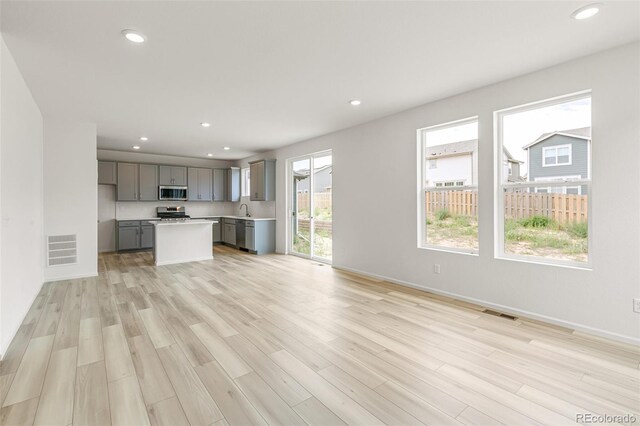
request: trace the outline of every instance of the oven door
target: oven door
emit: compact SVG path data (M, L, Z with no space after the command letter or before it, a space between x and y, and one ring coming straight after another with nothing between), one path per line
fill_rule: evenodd
M159 200L180 201L187 201L187 187L179 186L159 186Z

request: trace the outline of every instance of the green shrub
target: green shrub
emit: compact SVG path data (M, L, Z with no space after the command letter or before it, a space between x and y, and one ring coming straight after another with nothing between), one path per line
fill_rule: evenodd
M446 209L444 210L440 210L436 212L436 218L441 221L444 220L452 216L450 214Z
M520 220L520 224L523 226L529 228L547 228L552 224L552 220L548 217L544 216L532 216L532 217Z
M588 234L588 224L585 222L580 222L582 223L577 223L573 224L568 227L568 231L575 236L581 238L587 238Z

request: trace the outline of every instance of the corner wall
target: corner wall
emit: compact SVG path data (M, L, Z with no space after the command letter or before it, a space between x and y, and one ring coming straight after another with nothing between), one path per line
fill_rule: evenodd
M640 315L632 311L632 299L640 296L640 229L638 218L640 207L640 119L640 43L633 43L425 105L378 120L276 150L269 157L277 159L277 251L285 252L287 216L285 170L288 158L329 149L333 150L334 266L364 273L495 307L500 309L631 342L640 343ZM577 92L592 88L593 133L592 242L590 253L594 263L592 271L494 259L494 154L493 113L497 110ZM479 257L417 248L417 186L416 129L476 115L479 117ZM441 275L433 274L433 263L441 264Z
M74 264L49 267L43 262L45 281L52 281L97 275L97 173L96 146L97 136L95 124L64 121L45 117L44 128L44 241L50 235L77 234L78 262Z
M43 233L43 126L42 115L13 58L4 41L0 35L0 212L1 216L0 235L0 354L4 354L41 287L43 280L43 258L44 254Z

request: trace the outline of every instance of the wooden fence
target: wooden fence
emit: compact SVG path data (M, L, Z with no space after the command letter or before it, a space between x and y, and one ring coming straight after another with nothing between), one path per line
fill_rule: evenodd
M517 192L511 192L504 195L504 201L505 217L512 219L522 219L534 216L545 216L561 223L572 223L587 222L588 195ZM429 217L441 210L445 210L454 215L477 217L477 191L434 191L425 193L426 211Z
M332 196L331 192L323 192L321 193L315 193L314 197L315 209L331 209L332 205ZM307 209L307 206L309 206L310 200L310 193L298 193L297 195L298 199L297 200L299 208L303 210Z

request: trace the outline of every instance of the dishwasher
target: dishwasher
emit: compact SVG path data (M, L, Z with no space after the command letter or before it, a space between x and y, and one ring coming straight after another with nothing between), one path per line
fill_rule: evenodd
M236 244L238 248L242 249L246 249L245 233L245 229L246 221L244 220L236 220Z

